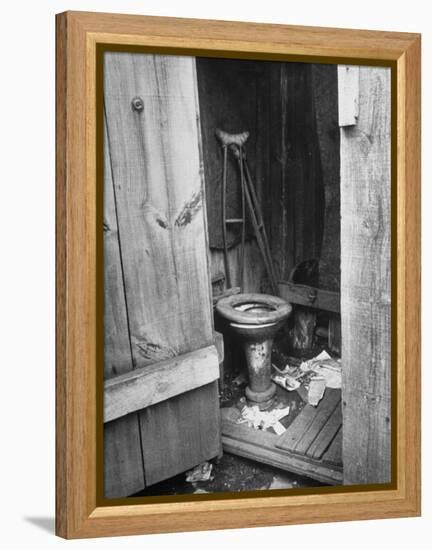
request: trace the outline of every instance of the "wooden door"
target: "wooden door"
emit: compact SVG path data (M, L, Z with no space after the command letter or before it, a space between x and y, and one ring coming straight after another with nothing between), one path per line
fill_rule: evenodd
M220 427L217 385L218 361L214 343L208 265L203 173L201 158L195 60L191 58L114 52L105 54L104 66L105 150L105 204L104 208L105 262L105 497L125 496L186 470L220 453Z

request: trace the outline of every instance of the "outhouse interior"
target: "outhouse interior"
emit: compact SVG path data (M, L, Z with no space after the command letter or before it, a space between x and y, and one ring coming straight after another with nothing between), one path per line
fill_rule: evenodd
M207 214L208 239L213 302L233 293L282 296L293 305L292 312L272 342L271 366L280 370L292 368L326 350L332 358L339 359L341 352L340 307L340 146L338 118L338 85L336 65L324 65L199 58L197 62L197 73ZM223 336L224 358L220 382L222 411L228 411L244 393L248 378L247 361L238 337L223 317L215 311L215 327ZM235 145L230 147L225 158L223 143L218 137L219 130L231 135L248 133L243 150L250 176L249 180L255 191L258 214L253 213L247 200L242 209L242 176ZM328 417L332 422L331 429L322 421L331 435L323 444L327 450L334 439L338 452L331 448L333 483L339 478L341 463L341 413L339 403L329 405ZM275 399L291 411L283 420L283 427L291 425L307 402L307 396L277 388ZM253 215L265 228L253 224ZM328 481L324 473L319 479Z
M187 63L179 58L113 53L105 59L105 185L114 191L106 192L105 241L105 292L105 495L112 498L131 495L226 452L331 484L389 481L390 472L390 339L387 329L390 323L389 134L390 123L389 74L380 68L348 67L324 64L198 57ZM275 389L270 408L257 406L258 420L247 416L255 401L246 398L251 376L251 361L239 336L244 325L223 315L217 305L232 299L228 306L247 319L249 304L234 302L239 295L252 295L250 314L278 308L261 302L259 296L276 296L291 306L270 343L270 376ZM330 385L323 376L299 376L316 357L335 374ZM202 191L187 188L195 157L199 160ZM286 410L287 414L266 426L261 424L260 412ZM135 403L125 383L133 376L136 384L142 370L143 383ZM124 329L117 307L125 302ZM119 356L122 333L125 353ZM115 382L123 375L125 384Z
M340 291L340 145L338 119L337 66L236 60L197 58L197 70L207 211L207 220L211 277L215 293L226 283L222 217L223 151L215 133L218 128L230 133L250 132L244 147L252 179L263 216L271 256L277 281L293 282L335 292ZM272 292L271 286L247 207L244 278L241 282L241 224L227 224L228 261L231 281L230 286L241 287L242 292ZM235 154L229 154L227 161L227 219L241 219L241 180ZM304 349L312 347L312 335L305 334ZM336 353L340 352L340 335L331 344ZM322 324L327 326L329 315L322 314Z

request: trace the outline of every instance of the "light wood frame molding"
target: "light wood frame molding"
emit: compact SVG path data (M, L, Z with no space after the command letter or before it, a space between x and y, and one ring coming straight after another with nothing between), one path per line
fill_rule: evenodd
M73 538L306 523L420 515L420 34L275 25L78 12L68 12L57 15L57 65L56 236L57 277L56 423L56 531L59 536ZM271 56L280 59L351 64L381 64L392 68L396 128L392 128L393 144L392 168L396 174L396 221L395 260L397 308L396 326L397 350L395 371L397 383L396 436L396 481L393 489L379 490L375 487L341 487L311 494L298 492L260 496L198 495L198 499L136 504L101 505L97 497L97 430L103 428L96 407L97 318L96 299L101 268L97 262L96 201L96 52L98 44L110 43L128 47L145 46L150 48L191 50L190 54L261 58Z

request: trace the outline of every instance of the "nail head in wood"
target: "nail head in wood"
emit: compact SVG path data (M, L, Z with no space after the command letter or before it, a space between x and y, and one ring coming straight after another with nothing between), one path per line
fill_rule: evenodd
M133 111L142 112L144 109L144 103L142 98L138 96L137 96L133 98L131 103Z

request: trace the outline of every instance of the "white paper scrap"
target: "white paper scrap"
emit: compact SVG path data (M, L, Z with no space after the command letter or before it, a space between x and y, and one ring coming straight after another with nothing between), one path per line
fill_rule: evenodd
M278 420L272 427L278 436L279 435L280 435L286 431L286 429Z

